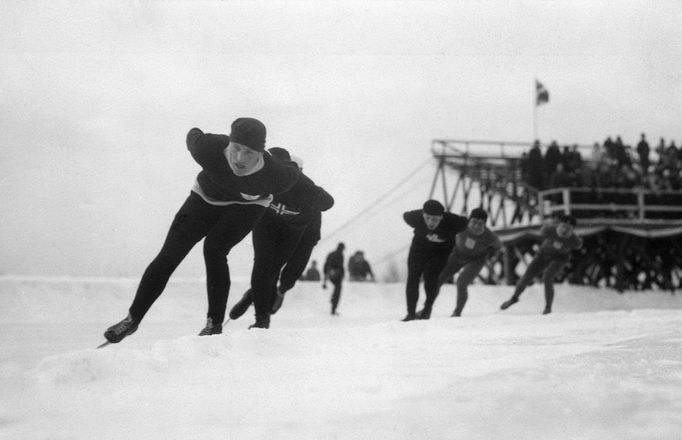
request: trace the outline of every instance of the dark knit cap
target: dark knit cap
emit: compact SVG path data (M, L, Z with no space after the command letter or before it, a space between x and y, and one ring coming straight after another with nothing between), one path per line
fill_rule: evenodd
M232 123L231 127L230 140L260 152L263 152L265 148L266 132L266 128L263 123L256 119L252 118L238 118Z
M268 152L276 159L282 162L290 162L291 160L290 154L286 149L278 147L275 147L268 149Z
M436 200L431 199L425 202L423 206L423 211L425 214L438 216L444 214L445 210L444 206Z
M577 222L577 220L571 215L566 214L562 214L558 217L559 222L568 224L572 226L576 226Z
M488 216L487 212L483 209L479 207L472 210L469 216L469 218L474 218L479 219L483 221L487 221Z

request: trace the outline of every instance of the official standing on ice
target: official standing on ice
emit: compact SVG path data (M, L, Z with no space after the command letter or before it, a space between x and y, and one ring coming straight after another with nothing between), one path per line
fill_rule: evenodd
M423 205L422 209L405 212L403 216L405 222L415 230L408 255L408 276L406 286L406 296L407 314L402 321L410 321L418 318L416 311L419 296L420 282L423 276L426 297L422 314L426 320L430 315L432 306L438 294L438 277L442 270L454 245L456 234L467 228L467 218L445 211L444 205L435 200L428 200Z
M342 282L345 274L344 265L344 257L343 252L345 249L345 243L339 243L336 250L328 254L323 267L324 278L323 279L323 288L326 289L328 279L332 283L334 287L331 298L331 315L338 315L337 310L340 299L342 288Z

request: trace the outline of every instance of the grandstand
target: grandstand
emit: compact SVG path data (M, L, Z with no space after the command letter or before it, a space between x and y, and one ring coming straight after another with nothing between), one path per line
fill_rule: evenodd
M503 251L492 260L480 278L485 282L514 284L538 248L540 225L559 212L574 215L580 221L576 231L584 240L584 247L576 253L561 278L576 284L611 287L620 290L664 289L674 291L682 286L682 189L651 189L640 186L627 188L594 186L586 187L565 186L540 189L529 184L522 168L525 154L533 147L530 143L439 139L432 141L431 152L437 163L429 197L441 200L452 213L465 214L480 205L490 213L490 223L503 242ZM589 153L594 146L577 145L576 150L583 153L585 166L590 166Z

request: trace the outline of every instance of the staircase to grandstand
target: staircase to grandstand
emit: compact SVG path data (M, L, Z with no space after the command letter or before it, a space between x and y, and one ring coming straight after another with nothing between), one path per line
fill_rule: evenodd
M429 198L440 199L451 213L466 214L479 205L489 212L489 224L503 242L503 250L491 260L479 278L484 282L514 284L537 251L540 226L556 213L568 213L578 218L577 234L583 238L584 247L576 252L558 280L576 284L609 287L620 291L654 289L674 291L682 286L682 190L652 190L643 188L561 187L539 190L528 184L522 176L522 159L531 147L531 143L437 139L432 141L432 154L437 163ZM578 146L584 158L588 158L591 146ZM589 166L589 158L584 160L584 166Z

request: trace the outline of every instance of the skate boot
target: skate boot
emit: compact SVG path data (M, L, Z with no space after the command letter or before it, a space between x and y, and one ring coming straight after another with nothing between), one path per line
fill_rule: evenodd
M430 319L432 308L429 306L424 306L423 310L418 311L416 315L417 319L423 320L427 320Z
M455 309L451 316L452 317L460 317L461 315L461 310Z
M129 313L128 316L124 319L118 323L110 327L105 331L104 336L108 342L113 343L118 343L126 337L134 333L137 329L139 325L139 322L133 319Z
M518 297L514 296L513 295L510 299L501 304L500 309L503 310L507 309L508 308L519 301Z
M214 323L212 318L207 318L206 326L203 328L199 334L199 336L205 336L218 334L222 334L222 323Z
M250 289L245 292L243 296L232 308L229 313L229 318L235 320L242 316L246 312L253 302L253 297L251 289Z
M417 315L414 313L409 313L400 321L405 322L411 321L417 319Z
M551 306L546 306L542 313L543 315L550 314L551 312Z
M250 326L249 325L249 329L253 328L257 328L268 329L270 324L270 315L268 314L266 315L256 315L256 319L255 323Z
M281 307L283 302L284 297L284 293L277 289L276 295L272 306L271 313L271 314L275 314Z

